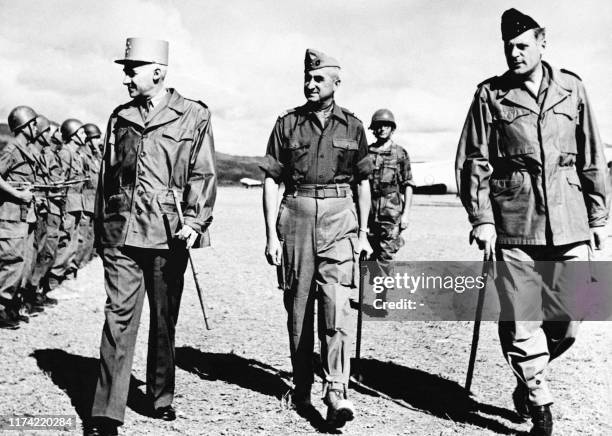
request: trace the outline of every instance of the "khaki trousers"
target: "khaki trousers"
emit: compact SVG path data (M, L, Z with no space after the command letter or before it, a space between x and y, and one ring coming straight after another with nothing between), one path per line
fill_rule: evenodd
M499 326L499 335L503 353L515 374L519 383L524 383L528 387L530 403L534 405L545 405L554 402L545 378L548 364L568 349L575 341L579 323L564 311L564 302L577 287L576 279L564 273L563 263L558 262L551 267L545 263L534 264L534 261L586 261L590 260L590 247L586 241L574 244L553 247L543 246L527 246L497 247L497 255L498 267L498 275L496 282L500 298L501 312Z
M318 199L299 196L285 196L282 201L277 222L277 232L283 247L282 264L279 270L280 285L284 292L284 303L288 316L287 325L288 329L294 382L299 390L313 384L314 306L317 300L318 331L321 348L321 358L325 381L332 384L347 385L350 373L350 353L351 343L349 298L358 276L355 248L357 239L358 221L352 197Z

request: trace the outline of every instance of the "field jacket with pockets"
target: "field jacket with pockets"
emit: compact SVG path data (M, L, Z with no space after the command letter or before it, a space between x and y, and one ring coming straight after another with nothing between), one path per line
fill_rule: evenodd
M563 245L590 239L589 227L604 226L607 219L606 204L606 167L602 144L588 99L582 81L574 73L556 69L543 62L546 95L541 105L532 97L520 82L514 80L508 73L485 81L479 86L468 114L459 143L456 162L457 178L461 199L473 226L485 223L495 223L498 243L502 245Z
M186 99L173 89L169 89L165 99L143 120L138 103L134 100L115 109L108 122L103 159L101 165L94 216L96 221L96 244L103 247L127 246L158 249L169 249L168 241L180 227L172 190L178 193L184 213L185 223L200 234L196 246L209 246L207 229L212 219L212 211L216 196L216 169L209 109L202 103Z

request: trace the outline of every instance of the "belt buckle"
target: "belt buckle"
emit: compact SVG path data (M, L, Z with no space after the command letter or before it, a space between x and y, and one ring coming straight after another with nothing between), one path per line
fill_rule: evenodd
M316 198L324 199L325 197L325 188L323 187L316 187L315 190L315 194Z

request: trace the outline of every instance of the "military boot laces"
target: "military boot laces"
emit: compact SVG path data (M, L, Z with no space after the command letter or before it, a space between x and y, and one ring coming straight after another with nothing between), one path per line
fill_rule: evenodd
M328 406L326 422L333 428L342 428L346 422L354 419L355 412L353 403L346 398L345 392L340 389L329 389L324 399L324 403Z
M531 436L552 436L553 424L552 415L550 409L550 405L538 406L534 406L530 406L531 415L533 426L529 434Z

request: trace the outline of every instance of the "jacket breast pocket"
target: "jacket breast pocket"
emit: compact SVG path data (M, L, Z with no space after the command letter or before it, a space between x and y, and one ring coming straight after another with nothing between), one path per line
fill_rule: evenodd
M509 157L535 153L536 149L533 141L537 142L538 134L538 116L527 109L512 107L503 107L499 111L496 117L497 153L499 157Z
M167 139L163 143L175 143L180 145L193 142L193 135L191 130L172 127L168 127L162 132L162 136Z
M337 171L336 176L347 176L352 174L353 164L357 152L359 147L357 140L346 138L333 138L332 140L334 161L336 162Z
M578 110L577 105L571 98L567 98L552 108L553 121L551 120L555 127L557 140L556 144L560 152L575 155L577 154L576 133L576 127L578 123Z
M310 166L308 153L310 147L310 143L304 140L300 140L299 138L291 138L283 145L283 149L285 156L283 160L288 163L292 178L294 182L298 182L302 180L308 171Z

